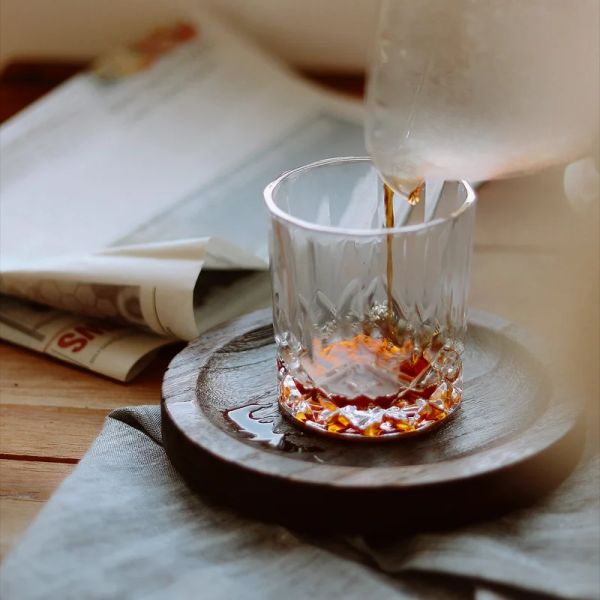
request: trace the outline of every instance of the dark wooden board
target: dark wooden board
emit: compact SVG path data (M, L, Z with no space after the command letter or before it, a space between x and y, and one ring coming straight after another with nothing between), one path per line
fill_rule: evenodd
M193 341L173 359L163 379L162 422L164 444L171 461L190 486L212 498L254 516L309 530L373 531L441 527L478 519L530 502L562 480L578 459L583 436L574 399L551 376L537 358L527 337L506 322L487 314L471 315L464 359L464 399L456 415L436 431L418 437L380 443L365 444L334 440L298 429L280 415L277 407L275 353L270 311L258 311L219 327Z

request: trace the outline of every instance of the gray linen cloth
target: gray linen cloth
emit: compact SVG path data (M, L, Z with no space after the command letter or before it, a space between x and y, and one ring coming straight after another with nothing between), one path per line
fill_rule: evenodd
M600 598L600 560L599 467L596 443L589 443L583 459L573 474L557 489L533 507L516 511L496 520L449 532L412 535L377 545L359 537L310 538L277 526L249 520L212 504L189 491L169 463L161 445L159 406L118 409L107 418L104 430L71 476L66 479L2 566L0 588L3 600L54 599L182 599L369 598L475 598L479 600L546 597Z

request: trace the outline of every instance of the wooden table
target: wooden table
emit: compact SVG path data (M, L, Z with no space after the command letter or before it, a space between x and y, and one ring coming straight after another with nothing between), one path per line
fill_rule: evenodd
M48 357L0 341L0 559L19 538L60 482L70 473L99 432L107 414L114 408L130 405L159 404L162 375L170 359L182 346L164 349L150 367L131 384L122 384L101 376L63 364ZM86 66L80 62L55 62L21 61L9 64L0 76L0 121L4 121ZM321 76L312 74L311 78L343 92L362 94L363 80L361 76Z
M4 555L19 538L60 482L70 473L100 430L107 414L117 406L159 404L162 373L176 349L165 349L153 364L131 384L122 384L14 346L0 344L0 556ZM564 341L564 351L569 352L570 339L565 332L573 332L572 312L576 312L587 330L597 322L597 285L578 297L577 311L570 311L569 294L580 292L581 272L597 272L597 239L585 246L586 260L578 249L578 263L565 271L549 244L560 230L565 208L562 198L560 174L555 173L509 181L489 183L481 188L471 291L471 306L501 314L535 330L543 330L549 321L548 308L554 313L561 311L561 325L552 329L553 335ZM80 69L82 64L36 63L19 63L9 66L0 79L1 119L7 118ZM322 82L344 91L360 93L363 84L360 77L316 77ZM597 335L588 336L592 350L581 359L593 373L597 364Z

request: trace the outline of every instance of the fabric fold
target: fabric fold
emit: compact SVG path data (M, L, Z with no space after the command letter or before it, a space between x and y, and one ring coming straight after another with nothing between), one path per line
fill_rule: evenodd
M1 598L23 600L47 598L231 598L290 599L311 597L382 598L525 598L535 594L564 598L597 598L600 594L600 517L598 511L598 456L596 444L589 444L583 460L574 473L557 489L532 507L516 511L496 520L442 533L419 534L378 543L359 537L310 538L278 526L250 520L211 503L191 492L173 469L161 445L159 406L147 406L114 410L89 452L48 502L16 548L5 558L0 579Z

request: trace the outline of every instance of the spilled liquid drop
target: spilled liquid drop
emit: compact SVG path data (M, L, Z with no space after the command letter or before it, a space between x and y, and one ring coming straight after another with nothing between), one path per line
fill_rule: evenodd
M250 404L238 408L225 411L225 416L236 426L238 430L247 434L250 439L257 442L261 442L273 447L278 448L284 438L284 434L273 432L273 420L271 416L261 417L254 414L265 407L259 404Z
M277 405L266 406L258 403L252 403L247 405L224 411L225 418L234 425L236 430L252 441L271 448L284 451L304 453L323 452L323 448L312 446L302 446L291 441L289 434L274 431L280 417ZM304 435L299 432L295 435Z

